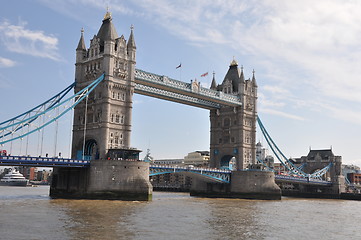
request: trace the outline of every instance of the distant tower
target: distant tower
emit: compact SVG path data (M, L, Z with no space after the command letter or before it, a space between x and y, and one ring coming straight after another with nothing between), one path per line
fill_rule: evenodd
M252 79L244 80L243 66L240 73L238 63L233 59L229 67L229 69L221 85L217 85L217 90L224 93L236 95L240 97L242 104L240 107L230 107L224 106L219 109L210 110L210 121L211 125L210 140L211 167L222 168L227 168L231 159L235 156L236 162L236 169L239 170L245 169L256 163L256 150L255 141L256 137L257 101L257 85L254 73ZM214 84L212 80L212 89L214 89Z
M132 99L134 91L134 72L136 60L136 49L132 26L128 41L126 41L123 35L119 37L113 24L111 15L108 10L105 15L98 33L90 41L90 46L87 50L84 40L83 29L76 52L76 65L75 75L76 85L75 92L77 92L89 84L103 73L105 73L105 78L89 96L87 102L87 110L85 100L78 104L74 110L73 134L72 149L72 158L81 159L84 155L86 159L101 159L107 157L110 149L126 149L130 147L131 124L132 108Z

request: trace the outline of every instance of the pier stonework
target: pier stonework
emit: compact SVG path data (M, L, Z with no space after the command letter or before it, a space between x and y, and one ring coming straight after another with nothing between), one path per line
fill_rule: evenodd
M139 151L130 147L131 132L132 102L135 84L134 78L136 59L136 48L132 26L128 42L123 35L119 37L112 21L111 15L108 11L105 15L98 33L90 41L90 47L86 48L82 29L81 36L76 51L75 78L76 83L75 92L79 91L88 85L104 73L106 78L89 94L89 96L74 108L74 113L72 147L72 158L91 160L89 169L74 170L63 168L54 169L54 175L55 180L51 187L50 196L55 197L66 197L112 199L147 200L152 196L152 189L149 179L149 163L136 161L139 157Z

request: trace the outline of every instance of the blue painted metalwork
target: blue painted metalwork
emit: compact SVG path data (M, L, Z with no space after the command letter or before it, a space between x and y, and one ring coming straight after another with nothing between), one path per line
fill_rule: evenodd
M199 82L193 80L191 83L187 83L170 78L166 76L162 76L144 71L136 68L135 73L135 92L138 93L164 99L178 102L208 109L220 108L221 105L232 106L236 107L242 105L239 96L228 94L210 89L201 87Z
M40 109L39 106L43 106L51 101L50 100L46 101L41 105L18 116L23 117L20 120L15 117L2 123L6 126L0 126L0 144L2 144L18 139L22 138L39 130L54 122L66 113L72 109L94 90L97 85L104 79L105 74L103 74L86 87L72 96L62 101L58 100L54 101L50 105L40 112L36 112L32 115L34 109ZM34 121L38 119L39 120L41 116L46 116L48 120L42 122L40 121L37 126ZM67 89L67 91L63 90L60 95L64 98L65 94L75 85L71 84ZM19 133L19 129L24 129L24 126L33 127L32 129L27 129L25 133L23 131ZM60 107L64 107L64 111L53 111Z
M225 183L230 183L231 174L231 170L217 169L202 168L190 167L184 167L164 165L150 165L150 176L154 176L163 174L187 172L201 175L214 180ZM276 182L280 182L297 183L311 185L325 185L329 186L332 185L332 182L318 179L301 177L285 175L279 175L275 174L275 178ZM261 171L259 170L253 169L242 170L245 171ZM273 169L270 170L273 171Z
M302 169L297 167L287 158L285 156L278 147L272 139L265 128L261 121L259 117L257 117L257 121L262 132L266 140L272 151L285 168L288 170L291 175L294 175L303 177L307 179L311 179L312 178L321 180L321 177L329 170L332 165L331 161L327 166L320 170L316 172L311 174L305 173Z
M308 178L298 177L283 175L275 175L275 178L276 182L282 182L297 183L301 183L311 185L325 185L329 186L333 184L332 182L328 181L321 180L317 179Z
M163 174L181 172L186 172L201 175L219 182L228 183L230 183L230 178L231 172L230 170L216 169L203 168L191 167L181 167L177 166L161 165L150 165L150 176L153 176Z
M91 164L89 160L82 160L63 158L54 158L40 157L18 156L0 156L0 165L3 166L24 166L45 167L77 167L75 168L82 167L87 167Z

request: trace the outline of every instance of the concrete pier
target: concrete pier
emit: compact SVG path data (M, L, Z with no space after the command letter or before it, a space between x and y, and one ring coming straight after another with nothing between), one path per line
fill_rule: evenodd
M152 199L152 186L149 181L149 163L138 161L102 160L92 160L90 168L54 168L53 179L50 190L50 197L55 198L88 199L130 200L134 200L147 201Z
M274 173L272 172L251 170L253 171L236 171L232 172L230 184L222 183L216 183L199 179L195 179L190 192L191 196L213 197L232 198L249 199L272 200L281 200L281 190L275 182Z

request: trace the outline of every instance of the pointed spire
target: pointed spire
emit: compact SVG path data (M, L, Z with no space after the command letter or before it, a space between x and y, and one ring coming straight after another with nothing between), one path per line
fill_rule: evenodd
M102 22L102 24L97 34L97 36L101 41L101 43L99 44L103 45L105 41L118 39L118 35L114 26L112 22L111 13L108 11L107 11Z
M215 79L215 73L213 70L213 77L210 89L215 90L217 90L217 85Z
M105 15L104 16L103 21L109 19L111 19L111 13L109 11L109 6L107 6L107 11Z
M252 81L254 86L257 87L257 83L255 77L255 71L253 68L253 74Z
M130 36L128 40L127 46L128 50L129 48L133 48L136 49L136 47L134 37L133 31L134 27L135 26L131 25L131 31Z
M236 61L234 56L233 55L233 60L231 61L230 66L238 66L238 62Z
M243 70L243 65L241 65L241 73L240 78L241 82L244 82L245 80Z
M81 32L81 36L77 47L76 50L86 50L86 49L83 33L84 33L84 29L82 27Z

